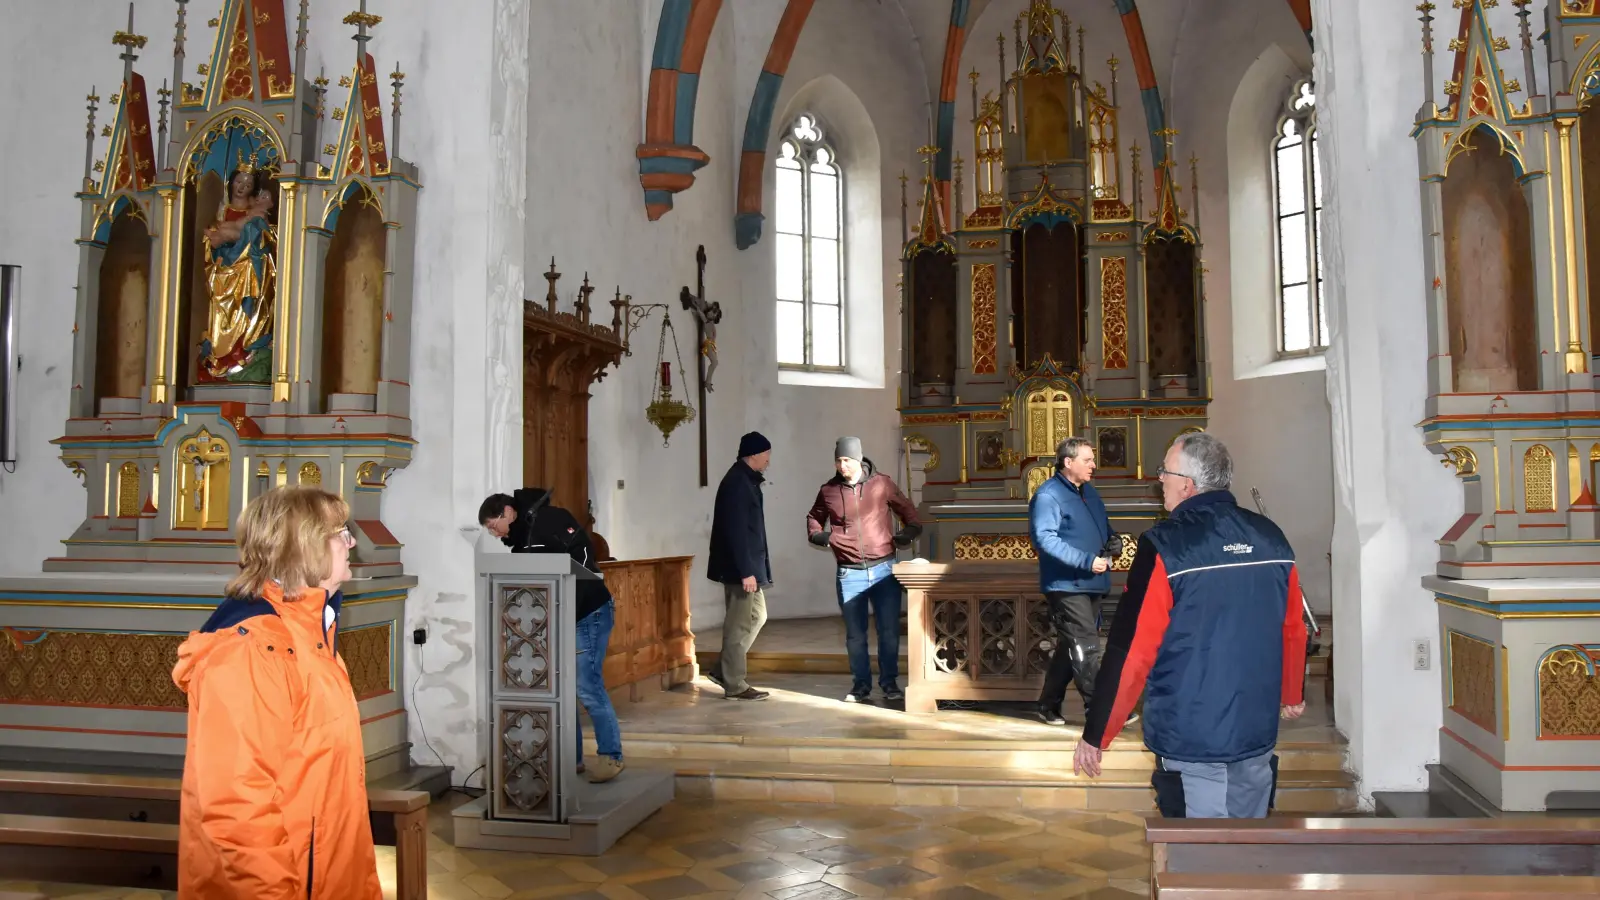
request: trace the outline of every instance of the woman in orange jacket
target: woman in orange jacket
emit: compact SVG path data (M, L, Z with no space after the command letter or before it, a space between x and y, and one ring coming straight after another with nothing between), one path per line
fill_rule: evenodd
M236 525L241 567L213 616L181 645L173 680L188 696L187 748L181 798L178 894L181 900L382 900L368 815L360 716L346 668L336 649L341 583L350 577L349 506L337 496L312 488L279 488L249 502Z

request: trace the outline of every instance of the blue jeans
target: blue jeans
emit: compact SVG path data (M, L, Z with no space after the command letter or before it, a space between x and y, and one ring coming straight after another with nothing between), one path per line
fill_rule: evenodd
M871 663L867 642L869 609L875 621L878 639L879 684L886 691L898 689L899 622L901 606L901 587L891 572L892 562L884 562L866 569L839 568L837 575L837 593L847 632L847 649L856 693L866 693L871 687Z
M603 681L603 665L615 618L614 600L600 607L576 624L577 697L588 712L594 727L598 753L616 760L622 760L619 723ZM576 725L577 761L581 766L583 759L583 738L582 727L580 719Z

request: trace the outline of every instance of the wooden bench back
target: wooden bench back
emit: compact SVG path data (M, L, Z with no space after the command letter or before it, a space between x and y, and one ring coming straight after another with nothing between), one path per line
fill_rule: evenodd
M1251 820L1150 820L1145 835L1152 848L1152 872L1262 874L1523 876L1530 875L1600 876L1600 820L1531 818L1511 819L1281 819Z
M1320 900L1392 900L1400 898L1457 898L1461 900L1551 900L1555 898L1590 898L1600 895L1600 878L1586 877L1567 878L1549 877L1399 875L1238 875L1195 873L1167 873L1156 877L1153 893L1157 900L1223 900L1228 897L1243 900L1305 900L1305 894Z

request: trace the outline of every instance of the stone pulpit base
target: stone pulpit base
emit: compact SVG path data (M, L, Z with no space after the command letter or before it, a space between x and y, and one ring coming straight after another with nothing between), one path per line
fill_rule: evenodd
M673 774L630 770L605 785L585 784L576 771L575 589L579 579L596 577L563 554L516 554L481 552L477 555L479 696L487 727L481 730L487 789L484 797L458 808L454 814L454 838L457 847L596 856L675 796Z
M1527 578L1469 581L1428 575L1422 585L1434 594L1439 608L1443 718L1439 743L1442 767L1503 811L1537 811L1572 805L1575 795L1587 794L1592 801L1581 806L1600 807L1600 672L1600 579L1562 578Z

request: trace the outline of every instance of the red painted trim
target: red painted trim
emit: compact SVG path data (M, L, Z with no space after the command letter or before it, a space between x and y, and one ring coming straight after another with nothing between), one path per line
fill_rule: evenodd
M711 34L722 5L722 0L694 0L686 30L679 71L696 74L700 73Z
M1310 0L1288 0L1288 4L1302 30L1308 33L1312 31L1312 18L1310 6Z
M775 32L762 71L781 77L785 76L796 46L815 0L789 0ZM736 202L736 214L762 213L765 160L764 144L760 151L746 150L741 153Z
M789 0L775 33L762 70L780 76L784 76L808 16L816 0Z
M1122 20L1137 78L1138 87L1143 90L1155 87L1156 81L1144 31L1138 9L1134 8L1122 16Z
M650 74L648 100L645 127L647 144L671 145L674 135L673 131L676 97L676 87L677 71L668 69L652 69Z
M1600 771L1600 766L1519 766L1507 765L1497 760L1447 727L1441 726L1441 732L1453 739L1482 759L1494 766L1497 770L1511 772L1593 772Z
M960 59L963 50L966 33L965 29L952 23L948 29L941 81L940 102L953 102L956 98L956 91L959 79Z
M402 707L394 710L361 720L361 725L365 725L405 713L405 709Z
M737 212L742 213L752 212L760 213L762 208L765 151L745 151L741 154L737 201Z

